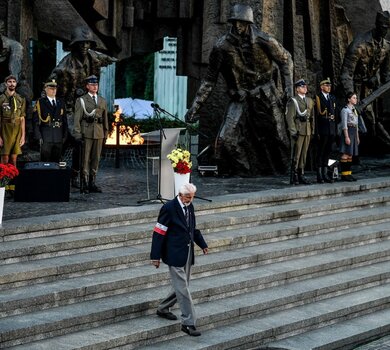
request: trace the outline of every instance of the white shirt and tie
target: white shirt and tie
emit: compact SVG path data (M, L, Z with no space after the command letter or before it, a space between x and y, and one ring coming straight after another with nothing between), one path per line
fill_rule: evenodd
M56 99L55 98L47 97L51 105L55 108L56 106Z
M95 104L96 106L97 104L97 95L93 95L89 93L88 93L91 97L93 100Z

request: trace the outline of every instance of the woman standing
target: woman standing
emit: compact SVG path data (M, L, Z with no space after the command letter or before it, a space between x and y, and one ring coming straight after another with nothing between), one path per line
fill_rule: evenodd
M352 157L358 155L358 146L360 142L358 128L358 113L355 107L357 103L357 95L354 91L347 94L347 105L342 109L340 114L341 118L340 126L342 130L341 137L340 152L342 153L340 163L341 176L341 180L346 181L357 181L352 175L351 167L352 165Z

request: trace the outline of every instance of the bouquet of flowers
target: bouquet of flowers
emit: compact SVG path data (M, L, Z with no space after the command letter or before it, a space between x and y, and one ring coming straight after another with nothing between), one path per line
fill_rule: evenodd
M191 155L190 152L179 147L175 148L177 149L172 150L170 154L167 155L167 157L171 162L174 172L181 174L186 174L191 172L192 163L190 160Z
M7 164L0 164L0 187L4 187L9 184L10 181L14 178L19 175L19 172L17 168L13 165L9 163Z

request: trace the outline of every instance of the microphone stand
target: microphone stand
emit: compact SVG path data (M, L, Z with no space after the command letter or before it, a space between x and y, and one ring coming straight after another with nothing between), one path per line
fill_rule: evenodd
M171 113L162 108L157 104L152 104L152 107L156 109L157 111L165 114L168 115L186 127L186 129L193 130L191 131L195 131L199 134L207 138L208 138L208 136L195 129L192 125L180 119ZM212 202L212 200L207 198L196 196L193 197L195 198L210 202ZM189 143L190 147L189 148L191 153L191 134Z
M159 167L159 172L158 177L159 175L158 184L158 193L155 199L150 199L140 200L136 202L140 204L148 202L155 200L157 200L164 204L164 202L168 201L168 199L163 198L160 191L161 191L161 175L162 161L161 157L162 153L162 138L166 139L166 137L162 123L160 113L160 111L157 104L152 104L152 106L154 110L154 114L156 117L158 121L159 128L160 134L160 146ZM148 164L145 165L148 167Z

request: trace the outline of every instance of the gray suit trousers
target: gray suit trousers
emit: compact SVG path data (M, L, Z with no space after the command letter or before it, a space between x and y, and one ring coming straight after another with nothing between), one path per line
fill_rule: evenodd
M181 311L181 320L182 324L189 326L191 325L196 326L196 318L195 311L191 295L189 289L190 274L192 257L191 249L189 249L189 252L186 265L183 267L179 267L169 266L170 277L171 277L172 290L164 300L162 300L157 309L162 312L168 312L170 307L172 307L178 301Z

